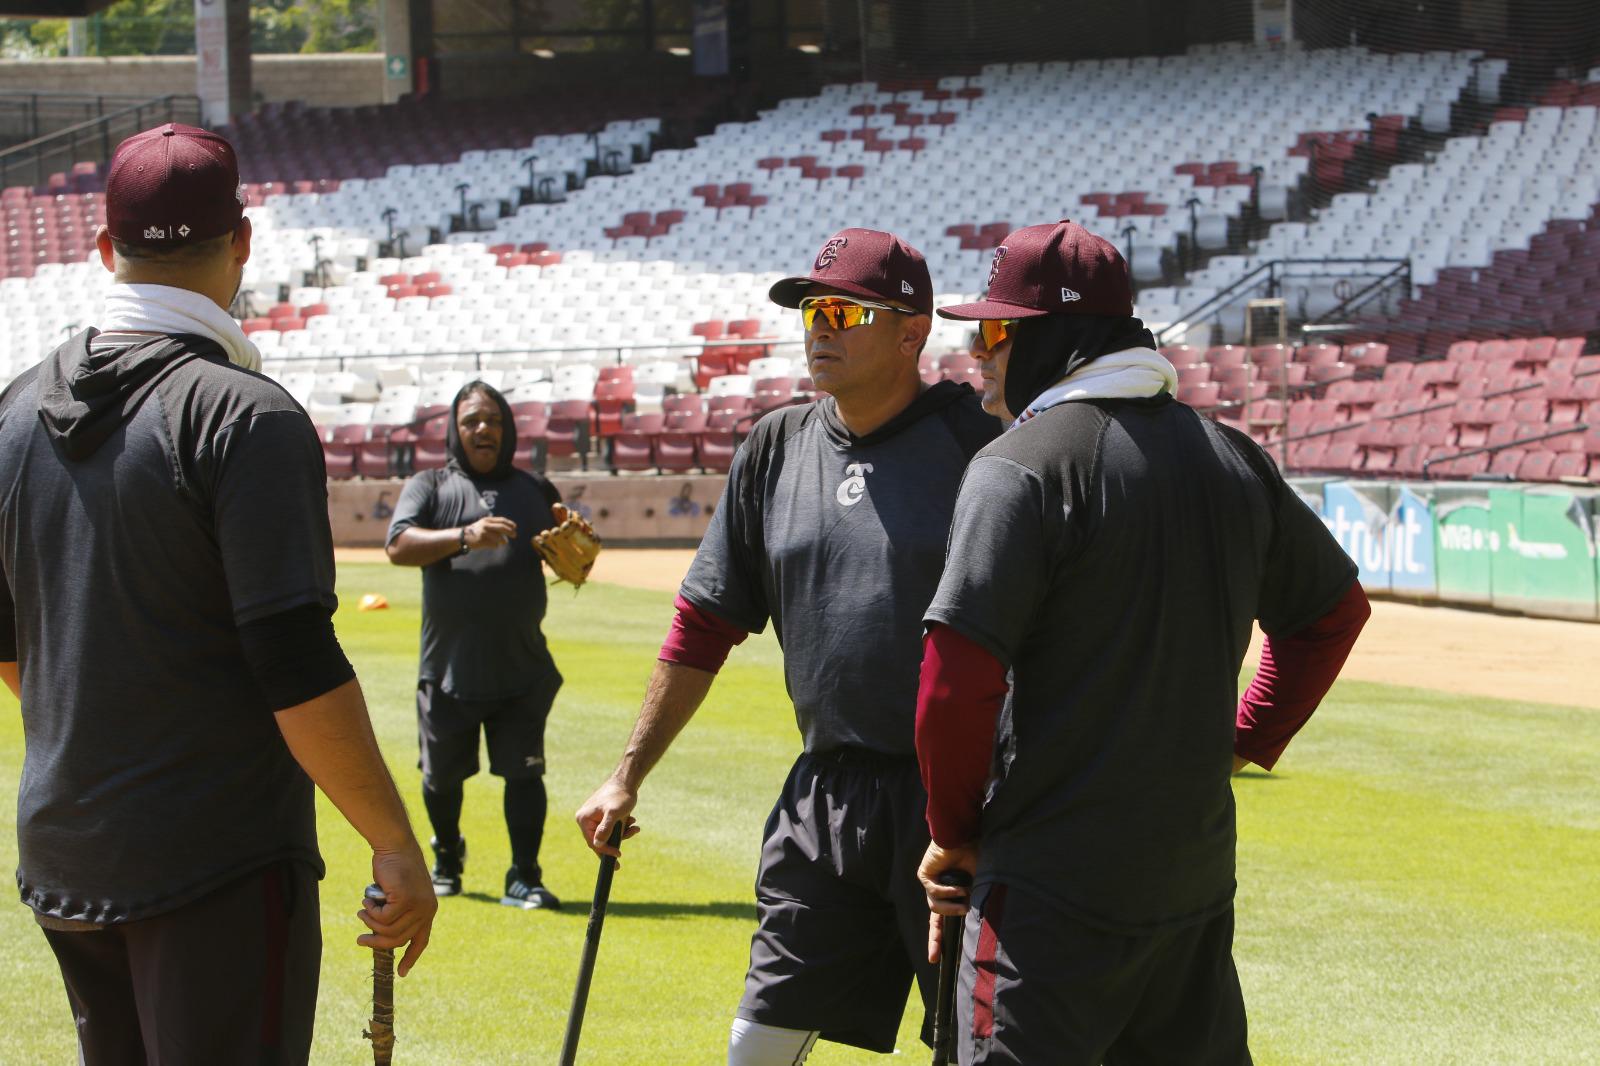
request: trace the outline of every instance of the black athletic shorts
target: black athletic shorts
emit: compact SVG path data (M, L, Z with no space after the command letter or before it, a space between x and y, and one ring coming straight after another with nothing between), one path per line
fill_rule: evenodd
M520 696L494 700L462 700L448 695L433 681L419 679L417 693L419 764L426 785L455 786L479 771L479 732L481 727L488 751L490 772L505 779L525 779L542 775L545 767L544 737L547 718L564 678L554 670L537 687Z
M295 1066L308 1062L316 1008L321 948L320 910L316 872L302 862L282 861L250 873L174 911L93 931L42 930L59 962L77 1031L81 1061L98 1066L189 1066L202 1063Z
M1063 1066L1248 1066L1251 1062L1242 994L1232 956L1233 908L1202 922L1148 935L1126 936L1086 926L1046 901L1010 884L979 885L964 929L963 962L957 996L957 1030L960 1066L1039 1065Z
M856 748L799 757L767 822L756 887L758 919L739 1017L775 1027L821 1031L822 1038L885 1053L893 1050L913 977L918 981L924 1006L923 1040L929 1043L938 969L925 961L929 910L915 872L930 840L925 820L926 798L915 759L887 757Z

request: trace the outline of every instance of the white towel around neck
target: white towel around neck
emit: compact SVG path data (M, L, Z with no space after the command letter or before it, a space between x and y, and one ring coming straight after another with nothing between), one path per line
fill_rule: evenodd
M215 341L225 349L232 364L259 373L262 367L261 354L232 316L207 297L193 291L166 285L148 284L115 284L107 291L97 325L101 332L121 331L199 335Z
M1021 425L1045 410L1065 402L1088 399L1131 399L1150 398L1165 392L1176 395L1178 379L1176 370L1168 360L1152 349L1140 347L1106 354L1082 366L1040 394L1012 424L1011 429Z

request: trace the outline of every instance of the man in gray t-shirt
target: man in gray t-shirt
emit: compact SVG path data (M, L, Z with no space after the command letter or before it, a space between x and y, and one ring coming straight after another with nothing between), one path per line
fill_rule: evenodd
M467 848L459 827L466 779L477 773L480 731L486 738L491 772L504 779L503 809L512 853L501 904L528 909L558 909L560 900L544 886L538 858L548 803L543 781L545 723L562 682L540 628L548 604L541 560L531 541L533 534L559 524L560 497L547 478L515 467L516 436L509 404L495 388L476 380L463 387L452 402L447 430L448 464L443 468L418 472L404 487L389 529L386 552L393 563L422 568L423 612L417 701L423 796L433 833L435 892L442 897L460 894Z
M774 302L802 311L810 373L825 398L762 418L736 455L724 493L676 601L677 612L623 762L577 814L587 843L606 854L611 826L632 820L639 785L702 701L729 648L771 621L785 655L785 678L804 746L767 823L757 884L758 918L744 994L729 1042L730 1066L800 1063L819 1037L882 1052L892 1051L914 974L929 1007L937 974L921 956L926 913L914 869L928 838L913 746L913 718L919 677L921 617L937 585L956 489L968 461L999 429L967 386L946 382L924 388L916 366L931 325L931 282L922 256L888 233L851 228L824 244L808 277L782 280L770 291Z

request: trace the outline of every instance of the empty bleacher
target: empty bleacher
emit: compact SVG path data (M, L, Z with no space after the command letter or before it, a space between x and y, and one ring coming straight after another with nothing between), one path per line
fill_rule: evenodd
M1586 273L1597 266L1595 110L1582 88L1523 113L1502 112L1481 136L1449 138L1428 161L1393 165L1402 131L1449 134L1454 109L1504 69L1475 53L1377 54L1358 48L1303 51L1213 45L1179 57L987 66L979 73L916 82L827 86L819 95L782 101L752 122L723 123L688 147L663 147L662 125L705 113L701 95L652 102L648 116L625 94L517 112L496 104L414 105L380 109L265 108L235 127L258 237L245 280L246 329L276 375L324 428L331 473L374 477L443 461L441 410L464 381L481 376L507 391L527 444L518 461L628 470L724 469L739 429L764 410L807 396L798 317L766 301L771 281L802 268L826 236L850 224L894 229L926 252L943 303L979 293L995 246L1015 226L1071 216L1130 250L1142 317L1159 328L1259 263L1275 258L1391 256L1410 259L1420 291L1359 343L1250 351L1225 344L1173 349L1185 400L1289 448L1291 466L1321 471L1410 470L1464 438L1405 427L1445 424L1443 416L1387 409L1385 403L1468 401L1499 378L1506 356L1429 361L1458 337L1552 336L1567 350L1598 325ZM0 344L0 375L14 375L75 326L92 323L107 274L86 259L100 208L87 171L44 190L6 190L8 238L0 296L14 320ZM1310 186L1329 192L1360 184L1356 152L1389 168L1372 192L1340 192L1308 222L1280 222L1243 254L1218 254L1185 277L1193 252L1227 253ZM937 319L922 376L977 381L962 325ZM1026 158L995 166L995 129L1027 129ZM1542 391L1548 419L1588 409L1558 388ZM1337 299L1314 281L1294 296L1305 314ZM1523 351L1510 361L1506 385L1539 363ZM1574 433L1529 453L1574 455ZM1516 329L1482 315L1492 298ZM1563 458L1547 473L1577 477ZM1455 326L1477 316L1476 334Z

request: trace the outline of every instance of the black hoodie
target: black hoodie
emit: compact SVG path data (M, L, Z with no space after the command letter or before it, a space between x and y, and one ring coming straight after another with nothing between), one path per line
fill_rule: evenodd
M215 343L191 337L157 338L118 346L86 330L0 393L0 650L14 650L20 663L26 753L18 805L19 881L24 902L50 916L116 923L161 914L278 858L299 858L320 870L310 783L289 754L240 642L239 627L303 605L337 606L321 444L303 411L276 382L230 365Z
M437 684L449 695L462 700L494 700L518 697L559 680L540 627L548 603L540 558L530 542L533 534L555 525L551 508L561 497L545 477L514 467L515 436L510 407L499 392L481 381L465 385L452 401L447 438L447 467L419 472L406 483L396 507L387 538L390 543L408 528L435 530L460 528L489 515L509 518L517 524L517 537L501 548L454 555L423 569L423 611L419 679ZM504 423L497 467L486 474L475 473L459 437L456 415L467 394L480 389L499 406Z
M496 482L503 481L512 475L517 442L513 414L509 404L498 390L482 381L472 381L462 387L452 401L447 432L448 466L468 477L479 481ZM488 474L477 473L473 468L459 434L458 420L460 407L469 394L480 391L498 406L502 421L502 437L496 465Z
M1005 399L1007 409L1019 417L1036 398L1067 375L1103 355L1134 348L1155 348L1155 338L1137 317L1053 314L1019 320L1006 372Z

